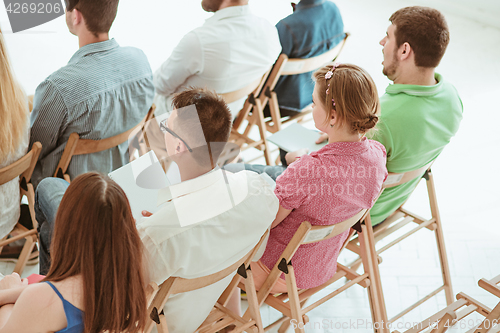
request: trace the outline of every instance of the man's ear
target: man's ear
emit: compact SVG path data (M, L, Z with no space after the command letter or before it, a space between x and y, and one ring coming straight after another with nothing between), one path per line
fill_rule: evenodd
M404 42L400 47L398 51L398 54L401 61L406 60L408 59L413 52L413 51L409 43L408 42Z
M181 140L177 140L176 146L175 150L177 154L180 153L182 153L188 151L187 147L186 146Z
M83 16L79 10L75 8L72 12L73 16L73 26L76 26L82 23L85 23L84 20Z

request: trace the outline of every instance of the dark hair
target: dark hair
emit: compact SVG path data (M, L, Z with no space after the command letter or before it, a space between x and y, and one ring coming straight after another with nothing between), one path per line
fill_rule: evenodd
M329 113L325 115L325 122L329 119L331 114L331 110L335 110L340 125L346 125L350 126L353 132L365 133L377 124L380 107L379 99L375 83L369 74L364 70L356 65L348 64L341 64L334 69L334 65L328 65L321 68L313 74L313 78L317 86L320 100L325 108ZM333 75L327 80L324 76L333 69ZM336 102L333 104L332 98Z
M107 176L94 172L90 172L79 176L73 180L64 195L57 212L51 250L51 266L45 280L57 282L76 275L82 275L85 333L101 331L139 333L144 329L147 310L143 266L143 246L138 234L128 201L124 192L116 183Z
M174 121L175 131L192 146L193 150L193 156L199 165L204 166L210 164L215 165L223 149L224 145L215 143L224 143L228 141L232 124L232 117L229 109L223 98L213 91L207 89L190 87L189 89L174 96L172 103L173 107L177 110L177 116ZM196 112L189 112L189 108L185 108L193 104L196 108ZM208 145L198 148L194 148L202 142ZM200 131L198 123L202 126Z
M87 29L96 36L100 33L108 33L116 16L118 4L119 0L65 0L66 4L66 10L69 11L76 9L81 12L85 20Z
M412 7L406 7L399 10L392 14L389 20L395 25L395 34L397 47L400 47L403 43L408 42L415 53L415 66L433 68L438 66L445 52L450 39L449 34L448 26L444 17L438 10L427 7L414 6Z

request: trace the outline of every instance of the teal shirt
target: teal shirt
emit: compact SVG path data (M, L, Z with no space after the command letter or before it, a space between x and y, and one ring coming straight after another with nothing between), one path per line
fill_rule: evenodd
M402 173L420 168L434 160L441 152L458 130L463 112L463 106L460 98L454 86L443 79L441 75L435 74L438 84L430 86L394 84L387 87L386 92L381 98L381 116L376 130L372 135L373 139L380 142L385 146L387 153L387 168L389 172ZM418 184L420 176L412 181L393 188L386 189L377 201L371 211L372 224L378 224L384 220L405 202Z

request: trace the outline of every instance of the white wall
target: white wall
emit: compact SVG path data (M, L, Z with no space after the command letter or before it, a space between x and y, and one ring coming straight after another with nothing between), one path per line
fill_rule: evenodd
M472 20L485 25L489 25L500 29L500 0L416 0L426 6L435 8L442 11L446 11Z

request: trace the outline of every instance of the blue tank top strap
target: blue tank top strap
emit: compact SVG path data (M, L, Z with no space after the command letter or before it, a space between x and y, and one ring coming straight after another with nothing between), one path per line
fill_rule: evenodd
M58 296L62 301L65 301L64 297L62 296L58 290L51 282L47 281L45 281L47 284L51 286L51 287Z
M55 333L82 333L84 329L84 318L83 320L84 313L79 309L65 299L54 285L50 281L45 281L54 291L62 301L67 321L67 327Z

